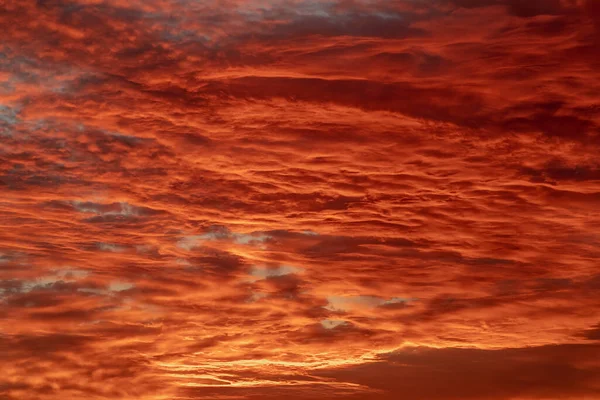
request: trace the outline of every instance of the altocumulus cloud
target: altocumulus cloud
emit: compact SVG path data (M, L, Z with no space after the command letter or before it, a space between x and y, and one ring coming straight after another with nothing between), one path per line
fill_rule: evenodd
M0 397L8 399L301 399L449 399L531 400L600 398L598 359L600 184L598 153L600 129L600 8L595 0L270 1L89 0L0 0L0 193Z

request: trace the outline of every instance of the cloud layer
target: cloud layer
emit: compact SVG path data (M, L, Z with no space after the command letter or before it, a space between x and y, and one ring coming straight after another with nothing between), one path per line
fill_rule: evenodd
M600 288L600 8L595 0L512 1L505 0L351 1L0 0L0 191L0 397L8 399L352 399L470 399L511 400L600 398L599 330Z

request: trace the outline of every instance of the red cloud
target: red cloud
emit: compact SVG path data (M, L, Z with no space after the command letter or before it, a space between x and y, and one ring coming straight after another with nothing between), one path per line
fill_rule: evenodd
M45 399L308 398L373 399L565 399L596 398L599 290L600 166L597 158L600 120L598 73L599 11L596 1L333 1L219 1L211 2L87 0L60 1L0 0L0 22L5 36L0 49L0 308L0 397Z

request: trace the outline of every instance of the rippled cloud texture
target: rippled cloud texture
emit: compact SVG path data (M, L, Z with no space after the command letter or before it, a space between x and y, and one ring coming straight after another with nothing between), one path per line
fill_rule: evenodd
M473 400L600 399L600 2L591 0L67 0L0 0L0 399L290 399Z

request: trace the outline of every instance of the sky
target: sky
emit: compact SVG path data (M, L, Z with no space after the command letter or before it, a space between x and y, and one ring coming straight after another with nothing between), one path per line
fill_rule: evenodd
M84 400L599 400L600 395L600 0L0 0L0 399Z

